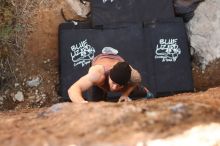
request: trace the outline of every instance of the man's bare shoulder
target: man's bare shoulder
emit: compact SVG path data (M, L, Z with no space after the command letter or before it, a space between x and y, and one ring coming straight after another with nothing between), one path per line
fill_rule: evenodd
M95 65L91 67L90 68L88 74L87 74L90 80L95 83L99 83L103 81L105 77L105 71L103 66L101 65Z
M141 76L139 72L130 65L131 69L131 76L130 81L133 83L140 83L141 81Z

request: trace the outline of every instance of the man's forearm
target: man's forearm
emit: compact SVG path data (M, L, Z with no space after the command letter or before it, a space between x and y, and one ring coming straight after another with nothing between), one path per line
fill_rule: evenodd
M73 85L69 88L68 92L69 98L70 98L72 102L77 102L75 103L84 102L85 101L82 95L82 92L79 87L78 89L77 87Z

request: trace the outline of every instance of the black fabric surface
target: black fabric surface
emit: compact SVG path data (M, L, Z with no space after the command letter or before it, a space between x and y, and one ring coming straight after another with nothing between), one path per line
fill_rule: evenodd
M204 1L205 0L186 0L188 1L184 0L174 0L173 4L174 6L175 15L179 17L182 17L184 21L184 22L188 22L189 21L193 18L194 14L194 12L200 3Z
M150 82L150 88L157 96L164 95L168 92L172 93L188 91L193 91L193 86L191 66L189 47L188 41L184 24L182 19L173 19L169 20L158 21L153 23L145 24L144 33L145 40L143 40L149 43L145 43L145 48L151 48L147 50L148 57L148 64L147 69L151 75L147 77ZM166 40L166 44L160 43L160 41L165 42Z
M112 0L108 0L104 3L103 0L91 0L91 13L93 25L102 25L119 23L134 22L139 22L148 21L167 18L174 18L174 13L172 0L116 0L110 1Z
M67 91L70 86L81 77L87 73L90 66L90 62L93 57L101 53L102 47L113 47L119 51L118 55L122 56L129 64L139 71L142 77L142 85L147 87L156 97L166 93L170 94L176 92L192 91L193 87L190 57L186 33L182 19L170 19L172 20L160 21L156 21L151 23L147 23L143 25L138 23L122 24L118 25L106 25L102 28L91 28L90 26L86 27L84 24L82 28L71 23L64 23L59 26L59 40L60 84L59 93L63 98L68 99ZM120 94L110 93L108 95L108 99L113 99L118 98ZM163 48L160 42L161 38L165 41L171 40L172 44L166 44ZM91 99L88 90L84 95L87 99ZM73 61L80 58L84 58L79 62L75 62L75 67ZM76 51L78 55L71 57ZM158 52L164 54L158 56ZM79 50L74 50L74 46ZM157 52L157 48L162 48ZM180 53L174 53L179 50ZM84 46L81 42L84 42ZM91 53L93 49L94 53ZM82 62L86 60L88 62Z
M95 51L93 55L90 56L95 56L101 53L101 50L105 47L113 47L119 51L118 55L119 55L129 62L130 65L135 67L136 69L140 71L143 76L147 76L146 71L140 70L146 65L145 56L145 50L141 48L143 48L143 42L141 24L135 24L123 25L123 24L115 26L107 26L103 29L91 29L89 26L86 30L85 25L81 30L77 25L77 29L72 23L64 23L60 25L59 32L59 48L60 54L59 52L60 58L60 87L59 94L65 98L68 98L67 89L76 81L82 76L86 74L88 71L90 63L86 64L83 66L81 64L74 66L70 53L71 53L71 46L78 44L81 42L86 40L89 45L93 47ZM119 94L108 94L112 97ZM87 91L85 96L89 97ZM143 82L147 82L146 81L143 77ZM82 47L83 50L86 47ZM80 53L84 52L81 50Z

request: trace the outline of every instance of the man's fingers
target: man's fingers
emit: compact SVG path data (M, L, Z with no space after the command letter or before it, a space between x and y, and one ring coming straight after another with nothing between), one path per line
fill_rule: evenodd
M72 103L80 103L81 104L88 103L88 101L75 101Z
M123 96L121 96L118 101L119 102L128 102L132 101L129 97Z
M89 102L81 98L73 98L75 99L71 102L76 103L87 103Z

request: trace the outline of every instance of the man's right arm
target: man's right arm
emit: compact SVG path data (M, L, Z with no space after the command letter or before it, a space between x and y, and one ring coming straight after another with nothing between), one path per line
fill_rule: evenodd
M101 71L100 73L100 68L99 66L95 66L90 68L88 74L86 74L86 75L82 77L77 81L68 89L68 93L69 97L70 98L72 102L81 103L86 102L82 95L83 92L87 90L95 84L96 84L101 81L100 80L102 76Z

